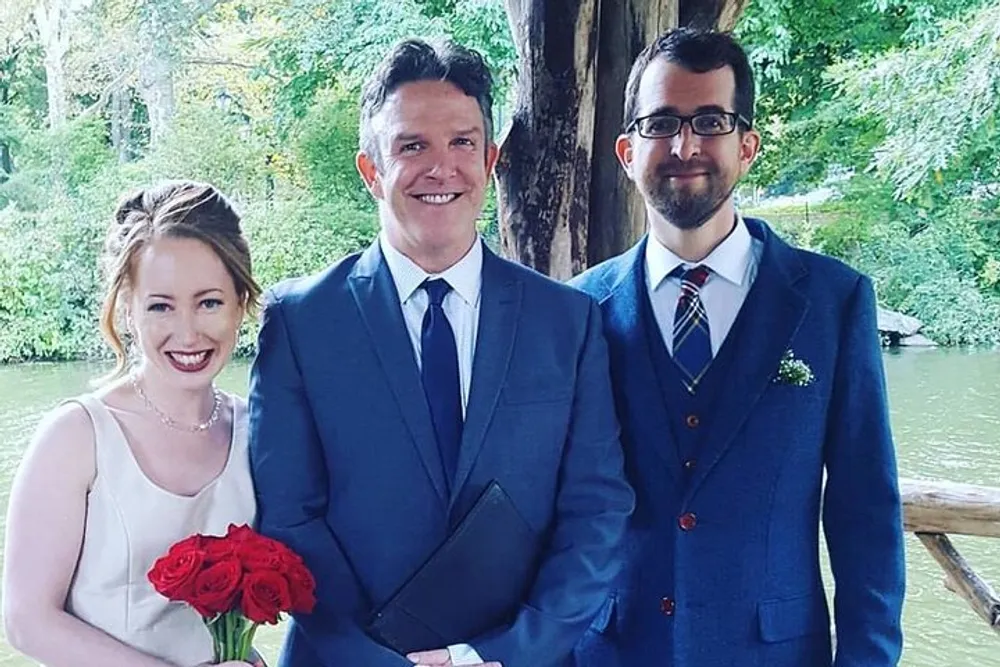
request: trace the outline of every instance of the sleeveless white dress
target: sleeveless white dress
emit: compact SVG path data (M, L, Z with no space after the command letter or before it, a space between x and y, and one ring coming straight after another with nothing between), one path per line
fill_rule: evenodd
M99 398L89 394L73 399L87 410L95 428L96 477L87 499L86 524L78 567L70 586L66 609L77 617L138 650L183 667L190 667L213 659L211 637L200 616L187 605L168 601L153 589L146 576L156 559L165 554L172 544L192 534L224 534L229 524L254 524L256 509L248 456L248 415L245 401L233 397L233 425L228 459L221 474L194 496L180 496L159 487L143 474L117 421Z

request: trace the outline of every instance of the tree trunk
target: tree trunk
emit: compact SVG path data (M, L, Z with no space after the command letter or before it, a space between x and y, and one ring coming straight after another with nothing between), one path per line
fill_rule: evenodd
M605 0L601 14L601 45L599 58L596 143L598 155L594 162L587 246L588 266L592 266L629 248L645 233L646 221L643 200L620 166L614 153L614 144L622 129L625 84L633 62L640 51L658 35L677 23L677 8L675 2L652 2L648 0Z
M14 171L14 167L13 160L10 148L6 143L0 142L0 184L4 183L9 180Z
M140 68L139 79L139 92L147 107L150 127L150 144L153 148L159 145L169 128L176 109L173 80L173 64L170 55L160 50L154 41L152 49Z
M620 132L625 83L634 58L656 35L676 24L731 29L748 0L506 0L507 12L519 57L515 114L497 166L500 231L503 252L511 258L562 280L629 248L645 230L645 213L641 200L621 170L614 153L614 140Z
M678 25L707 30L729 31L733 30L739 17L749 0L679 0L679 18Z
M10 145L6 141L0 140L0 184L7 182L14 171L14 167L13 158ZM7 106L10 102L10 92L9 85L4 81L0 87L0 106ZM13 75L13 63L9 74ZM16 62L16 56L10 60Z
M116 86L110 93L109 111L111 128L110 137L112 145L118 157L118 161L123 164L131 160L130 140L131 132L130 122L131 112L131 102L127 90L121 86Z
M56 128L65 123L68 115L68 106L64 65L65 56L69 46L69 32L67 22L68 9L66 0L40 0L34 9L34 16L44 53L44 65L46 73L46 83L48 106L48 119L50 128Z
M14 77L17 65L18 55L18 48L13 46L9 55L5 56L0 67L0 109L11 104L11 99L10 83ZM0 184L7 182L14 170L12 155L10 146L4 139L0 139Z
M593 150L599 0L506 0L507 11L519 59L519 78L511 126L503 144L497 171L501 245L506 256L558 278L568 278L587 266L586 238Z

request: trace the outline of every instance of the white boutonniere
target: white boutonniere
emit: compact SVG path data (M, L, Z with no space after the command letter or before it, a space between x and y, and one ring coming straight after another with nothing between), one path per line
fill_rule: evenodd
M779 364L777 373L773 381L776 383L794 385L792 386L804 387L808 386L816 380L812 370L806 362L796 357L790 348L784 354Z

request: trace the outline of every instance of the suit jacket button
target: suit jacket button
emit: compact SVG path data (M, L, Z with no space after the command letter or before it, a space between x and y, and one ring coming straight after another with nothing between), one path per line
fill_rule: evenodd
M682 530L687 531L693 530L697 523L696 516L695 514L690 512L684 514L679 517L678 522L679 525Z
M684 461L683 465L684 469L689 471L693 470L696 466L696 459L689 459Z
M699 417L695 414L691 414L686 417L685 422L688 427L692 429L696 428L700 425L700 421Z
M663 615L668 616L673 616L675 612L675 603L672 599L664 597L660 602L660 610Z

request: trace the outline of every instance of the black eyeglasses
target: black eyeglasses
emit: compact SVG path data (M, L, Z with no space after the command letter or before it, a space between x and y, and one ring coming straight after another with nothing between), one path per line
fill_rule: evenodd
M701 136L718 136L733 133L741 121L749 129L750 123L746 118L739 114L731 112L703 112L687 116L661 112L636 119L626 129L626 134L635 129L642 138L666 138L676 136L681 130L684 123L689 123L694 134Z

